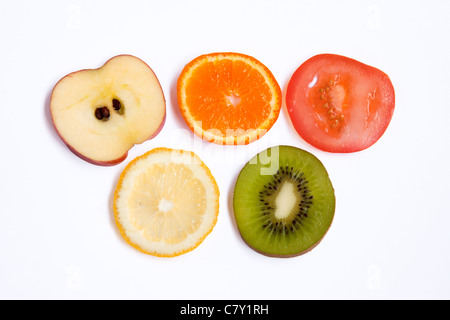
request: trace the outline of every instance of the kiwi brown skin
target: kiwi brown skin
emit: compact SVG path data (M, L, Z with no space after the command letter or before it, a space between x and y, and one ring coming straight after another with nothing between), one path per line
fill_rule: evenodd
M241 232L239 232L241 238L244 242L249 247L254 251L262 255L272 258L291 258L300 256L310 252L318 246L327 234L330 228L333 224L335 215L336 207L336 196L333 199L333 207L334 209L331 221L327 229L319 240L314 244L307 249L298 253L292 254L272 254L259 250L246 241ZM239 226L236 219L236 214L234 214L234 220L237 227L239 230ZM233 201L233 211L236 213L235 203ZM238 176L236 182L241 177L242 170ZM320 160L316 158L319 163L325 168L323 164ZM333 193L335 191L333 186L331 185ZM235 190L233 193L233 199L235 194ZM278 147L283 147L282 145Z

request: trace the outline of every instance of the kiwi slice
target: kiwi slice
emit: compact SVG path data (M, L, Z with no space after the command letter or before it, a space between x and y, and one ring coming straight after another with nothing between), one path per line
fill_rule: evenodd
M313 249L322 240L332 223L335 211L335 196L333 187L326 170L322 163L312 153L290 146L276 146L268 149L258 154L245 165L238 177L234 191L233 204L237 227L244 241L256 251L265 255L279 257L289 257L301 255Z

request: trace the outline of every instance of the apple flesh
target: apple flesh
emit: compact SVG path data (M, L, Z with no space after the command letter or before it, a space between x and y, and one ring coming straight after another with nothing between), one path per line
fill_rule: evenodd
M99 69L83 70L69 74L60 80L54 88L51 96L50 105L52 120L55 128L61 138L71 151L83 159L95 165L108 166L115 165L125 160L129 151L134 145L142 143L156 136L164 126L166 113L165 97L157 77L149 66L138 58L128 55L121 55L111 59Z

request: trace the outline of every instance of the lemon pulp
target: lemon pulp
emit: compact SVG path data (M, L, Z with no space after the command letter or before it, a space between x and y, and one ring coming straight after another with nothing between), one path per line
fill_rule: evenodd
M165 164L160 165L155 165L146 170L137 178L133 187L132 195L129 200L130 219L137 230L142 231L144 237L152 241L161 241L170 244L179 243L187 238L188 234L192 234L200 227L206 208L206 191L202 183L197 179L193 177L193 172L183 164Z

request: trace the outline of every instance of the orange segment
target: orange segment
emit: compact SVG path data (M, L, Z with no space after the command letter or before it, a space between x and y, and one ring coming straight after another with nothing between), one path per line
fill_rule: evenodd
M180 255L196 248L212 230L217 220L219 209L219 192L218 187L210 171L194 153L163 148L158 148L147 153L131 162L126 168L122 174L115 193L114 208L116 222L122 235L128 243L142 252L153 255L170 257Z
M247 144L260 138L270 129L278 118L281 107L281 90L276 80L268 68L252 57L237 53L213 53L198 57L185 66L179 78L177 91L179 108L183 117L191 130L203 139L214 143L231 145L238 144Z

